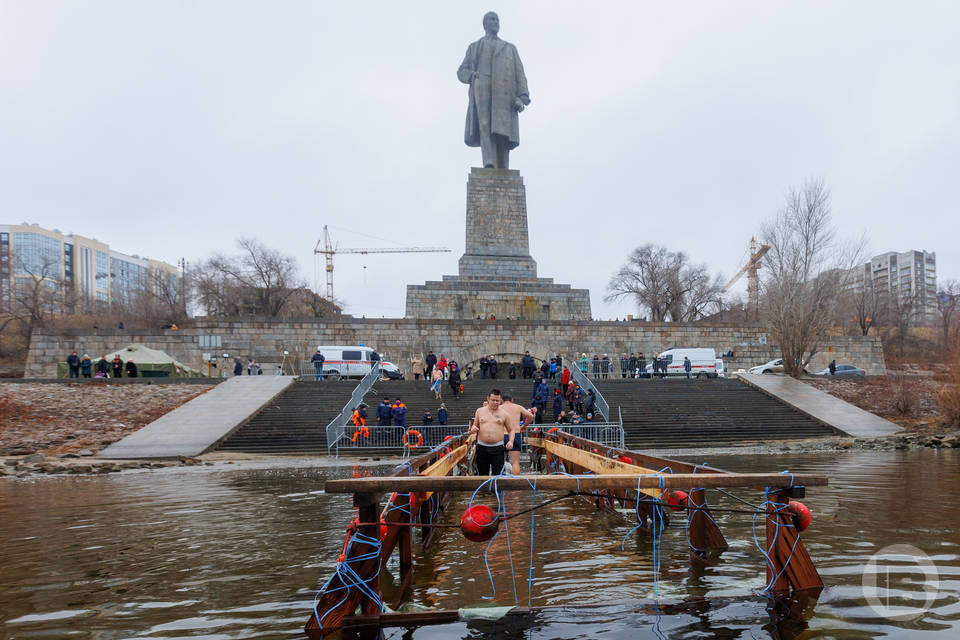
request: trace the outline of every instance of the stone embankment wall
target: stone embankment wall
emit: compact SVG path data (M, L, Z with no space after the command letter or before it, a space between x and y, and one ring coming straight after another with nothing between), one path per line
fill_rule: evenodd
M644 352L647 356L670 347L712 347L719 353L734 350L735 357L726 359L730 370L757 365L780 356L762 325L652 323L648 322L584 321L561 322L406 319L373 319L232 321L199 318L190 327L175 331L80 329L37 330L32 336L26 371L26 377L54 377L56 362L63 361L73 349L95 358L135 342L164 351L184 363L199 368L203 353L243 358L254 357L264 366L264 375L272 372L271 366L282 361L284 350L291 352L286 361L297 367L310 358L317 345L368 345L376 348L405 370L413 353L426 353L429 348L465 365L485 354L494 354L500 362L516 360L527 350L540 359L560 352L566 359L584 353L606 355L618 360L620 352ZM829 338L812 365L822 369L834 357L839 363L854 363L873 375L885 373L881 344L877 337L841 336Z

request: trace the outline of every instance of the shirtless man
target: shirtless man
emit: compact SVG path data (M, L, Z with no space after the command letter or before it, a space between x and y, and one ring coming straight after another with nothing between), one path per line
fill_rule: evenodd
M512 439L504 445L504 436L510 433L510 419L508 415L501 407L502 398L499 389L492 389L489 394L485 405L477 409L470 428L471 433L478 433L477 439L476 460L478 475L500 475L504 465L504 451L512 449L513 445Z
M520 421L525 420L525 426L531 423L534 419L535 410L531 411L513 402L513 396L509 393L503 393L501 411L508 414L510 433L504 437L505 444L508 440L512 441L512 448L508 447L511 467L514 474L518 474L520 467L522 440Z

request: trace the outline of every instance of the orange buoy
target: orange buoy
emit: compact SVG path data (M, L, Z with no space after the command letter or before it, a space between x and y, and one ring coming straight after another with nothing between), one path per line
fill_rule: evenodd
M494 536L498 530L500 521L496 517L493 511L485 505L475 505L465 510L461 519L460 527L464 536L471 541L480 542L488 540Z
M384 519L381 518L380 523L381 532L380 530L381 540L383 540L386 538L388 531L388 527L384 520Z
M620 455L618 458L619 461L625 463L629 464L633 464L633 460L631 457L624 455Z
M672 510L677 511L684 509L687 505L688 500L688 496L684 491L675 490L667 493L666 501Z
M807 506L801 502L797 501L791 501L787 504L789 509L793 514L793 518L794 524L798 531L802 532L808 528L812 521L812 516L811 512Z

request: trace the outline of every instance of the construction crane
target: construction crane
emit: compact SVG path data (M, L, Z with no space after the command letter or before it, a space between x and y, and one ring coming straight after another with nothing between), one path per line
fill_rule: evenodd
M326 284L326 300L334 303L333 284L333 256L338 253L351 254L418 253L450 252L450 248L442 247L411 247L389 248L339 248L333 246L327 225L323 225L323 238L318 240L314 250L315 255L323 254L325 258Z
M758 271L761 266L761 258L772 248L768 245L759 245L753 236L750 241L749 258L747 264L742 267L721 290L721 293L726 293L746 272L748 279L748 303L749 309L748 313L752 314L755 319L759 313L759 284Z

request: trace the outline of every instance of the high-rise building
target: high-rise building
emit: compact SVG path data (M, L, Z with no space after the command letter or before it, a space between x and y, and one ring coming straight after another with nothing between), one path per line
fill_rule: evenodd
M880 302L893 296L902 304L912 303L913 319L911 323L915 326L932 325L938 318L936 267L936 252L911 250L903 253L889 252L874 256L870 261L851 270L847 288L852 294L858 295L871 290L876 293Z
M9 310L18 292L22 295L39 281L58 294L55 311L68 312L90 310L98 304L135 304L144 295L156 296L162 300L173 301L179 297L180 275L176 267L167 263L122 253L97 240L73 234L66 235L57 230L44 229L35 224L0 225L0 309Z

